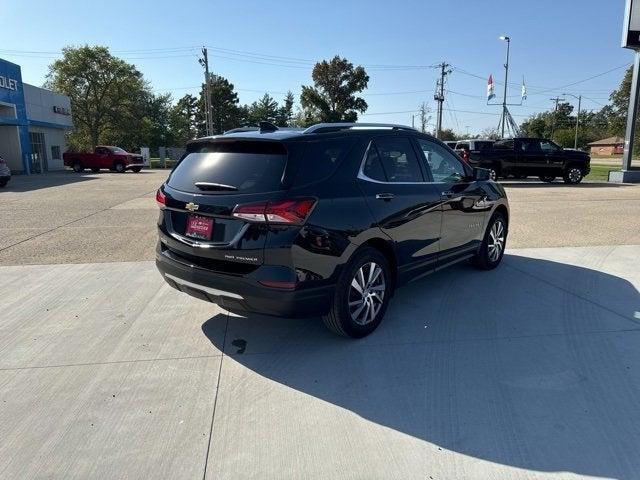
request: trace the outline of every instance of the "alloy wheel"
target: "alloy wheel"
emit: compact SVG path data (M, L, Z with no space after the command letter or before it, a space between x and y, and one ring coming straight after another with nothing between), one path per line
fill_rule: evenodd
M487 244L488 252L488 257L491 262L496 262L500 257L504 248L505 242L505 230L503 222L500 220L496 220L492 226L489 234L488 245Z
M370 262L364 264L359 268L351 282L348 299L348 307L351 318L355 323L363 326L373 322L382 307L386 291L386 287L384 273L381 267L375 262Z
M490 178L491 180L496 181L498 177L497 178L497 173L495 169L490 169Z
M568 173L569 180L573 183L575 183L579 182L582 176L582 171L578 168L571 168Z

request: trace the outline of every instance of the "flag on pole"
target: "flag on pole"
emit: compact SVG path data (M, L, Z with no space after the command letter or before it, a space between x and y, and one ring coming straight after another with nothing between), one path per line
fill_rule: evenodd
M488 101L495 97L495 92L493 79L491 73L488 79L487 90L487 99Z
M524 81L524 77L523 77L521 89L521 98L522 100L526 100L527 98L527 91L526 86Z

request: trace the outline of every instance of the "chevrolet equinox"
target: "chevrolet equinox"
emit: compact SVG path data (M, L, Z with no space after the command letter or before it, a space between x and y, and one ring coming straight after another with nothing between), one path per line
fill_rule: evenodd
M449 265L468 259L478 268L488 270L498 266L505 251L509 220L508 202L502 186L490 179L488 170L471 168L443 143L411 128L397 125L346 123L320 124L301 130L280 128L262 121L259 128L243 128L221 135L190 141L185 155L155 195L160 208L156 264L168 284L185 293L218 304L228 310L291 317L322 316L327 327L337 334L356 338L368 335L379 325L396 288Z

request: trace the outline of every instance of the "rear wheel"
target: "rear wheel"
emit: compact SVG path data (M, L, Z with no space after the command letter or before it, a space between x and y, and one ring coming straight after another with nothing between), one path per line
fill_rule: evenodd
M83 172L84 170L84 168L81 162L79 161L75 161L72 166L74 172L79 173Z
M492 167L490 168L489 169L490 175L490 179L494 181L497 181L499 176L499 173L496 167Z
M6 186L8 182L8 180L6 179L0 179L0 188L2 188Z
M539 179L544 182L548 183L552 183L555 179L557 177L553 176L539 176Z
M142 169L142 167L133 167L132 170L135 173L139 173Z
M114 164L114 168L116 172L120 173L124 173L126 169L125 166L125 164L121 162L118 162Z
M583 177L583 172L579 167L571 166L566 169L563 177L566 184L577 184L581 182Z
M371 248L365 248L356 253L345 269L337 282L335 294L329 313L323 317L324 324L336 334L353 338L361 338L373 332L379 325L386 311L392 287L389 266L387 260L378 250Z
M472 260L473 264L479 269L488 270L494 269L498 266L502 259L506 245L507 234L508 232L506 219L502 213L496 212L492 217L489 223L482 243L480 249L476 255Z
M100 168L94 167L90 169L92 170L91 171L95 173L99 172L100 170Z

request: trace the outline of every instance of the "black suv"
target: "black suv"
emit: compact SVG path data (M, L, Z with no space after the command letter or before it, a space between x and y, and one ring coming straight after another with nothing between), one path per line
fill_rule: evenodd
M508 231L509 209L503 187L489 179L488 170L470 168L438 140L405 126L367 124L319 124L302 131L279 129L265 122L259 128L195 140L188 144L186 156L179 162L155 196L161 209L158 222L159 238L155 262L166 281L175 288L233 311L247 311L286 317L323 316L326 325L337 334L361 338L374 330L382 319L396 287L466 258L482 269L494 269L502 260Z

